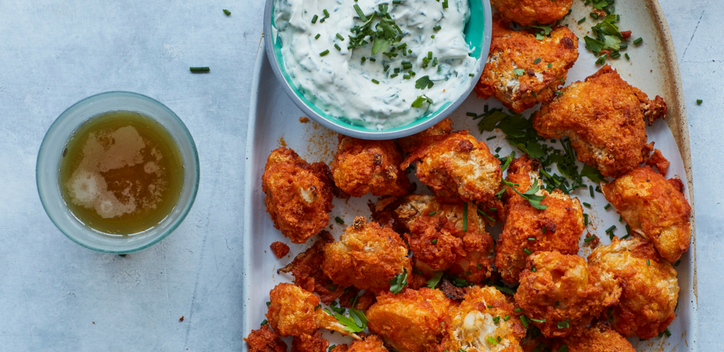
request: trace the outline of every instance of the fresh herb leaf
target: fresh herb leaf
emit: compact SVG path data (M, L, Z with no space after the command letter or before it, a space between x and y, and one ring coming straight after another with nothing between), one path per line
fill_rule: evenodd
M411 104L412 107L417 108L421 108L423 103L426 102L431 105L433 104L433 103L432 99L431 99L425 95L421 95L423 96L418 96L416 100Z
M525 70L521 68L518 68L513 70L514 75L521 76L525 74Z
M423 76L416 80L415 88L419 89L432 88L434 84L434 82L430 79L428 75L424 76Z
M538 179L537 178L532 181L531 187L524 193L520 193L514 186L519 186L504 179L501 181L512 188L511 189L519 195L528 201L530 205L536 209L543 210L547 209L547 206L540 203L546 196L542 196L536 195L540 188Z
M427 287L433 289L438 285L444 273L443 271L436 271L431 279L427 281Z
M403 268L403 273L399 273L393 278L389 280L390 287L390 291L395 294L397 294L401 292L408 283L407 280L407 276L408 276L406 268Z

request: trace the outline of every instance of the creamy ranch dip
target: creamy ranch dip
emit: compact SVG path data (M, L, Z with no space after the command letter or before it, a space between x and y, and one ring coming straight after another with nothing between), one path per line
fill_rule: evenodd
M472 50L465 41L463 31L470 14L468 0L275 0L274 20L277 34L271 36L280 42L285 69L300 92L326 113L353 124L369 128L386 129L406 124L435 111L461 94L468 88L476 72L476 59L470 56Z

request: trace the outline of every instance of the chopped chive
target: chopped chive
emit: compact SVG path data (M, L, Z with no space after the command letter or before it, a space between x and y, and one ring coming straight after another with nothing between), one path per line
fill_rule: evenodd
M466 115L470 117L477 118L477 114L473 112L466 112Z
M650 266L650 259L647 259L646 262L647 262L647 266Z
M595 191L599 193L602 193L600 186L596 186Z
M524 248L523 251L528 255L532 254L531 253L531 251L526 248Z
M697 105L701 105L703 102L703 100L701 99L697 99L696 101Z
M586 202L582 202L582 206L583 205L588 208L591 208L591 204L590 204Z
M546 319L538 319L528 318L532 321L540 323L545 323L546 321Z
M463 232L467 232L468 226L468 203L466 202L467 203L463 203Z
M329 17L330 16L328 11L325 9L324 8L323 12L325 16L325 17Z
M531 268L531 272L536 272L536 270L535 266L532 266Z
M560 90L556 90L555 93L557 95L562 95L563 94Z
M672 336L671 335L671 333L668 328L666 328L663 333L668 337Z
M591 12L590 15L592 18L597 19L600 17L595 13Z
M491 217L484 213L482 210L478 209L477 208L477 212L482 215L486 218L490 220L491 222L495 222L495 220Z
M483 267L482 263L477 263L477 269L482 269Z
M336 32L336 37L342 41L344 41L344 38L341 34L337 33Z
M470 77L474 77L475 75L472 73L469 74Z
M497 138L497 136L492 136L490 137L489 137L485 140L491 140Z
M439 25L437 25L433 27L433 30L437 31L441 30L441 26Z
M497 345L497 343L493 337L492 336L488 336L486 339L487 342L492 345Z
M315 24L316 23L318 19L318 15L315 14L312 19L311 22L313 24Z
M589 218L588 214L584 213L583 215L584 219L584 224L586 227L589 223Z
M448 7L448 0L443 0L442 4L442 8L445 9L449 8Z
M501 147L497 147L495 150L496 154L497 153L502 149Z
M612 225L604 231L606 232L604 233L609 233L614 231L616 229L616 225Z
M354 6L353 6L356 12L360 18L363 22L366 22L367 20L366 15L365 17L364 13L359 6L360 5L354 4Z
M587 19L585 17L581 18L578 22L578 24L584 23L583 22Z
M329 54L329 50L325 50L325 51L319 53L319 56L324 56L328 54Z
M552 63L548 63L547 67L550 68L552 67Z
M611 204L609 203L603 207L605 208L603 209L608 210L611 206Z
M533 241L537 240L533 237L529 237L528 239L527 237L528 241Z
M492 320L497 324L499 322L500 318L499 316L494 316Z
M268 323L267 319L264 319L261 323L262 326L268 324Z
M226 16L230 16L231 14L231 12L227 9L223 9L223 11Z
M318 38L322 35L318 33L315 37L315 40L320 39ZM364 57L363 58L364 60Z
M412 77L408 74L406 74L402 76L404 77L402 78L406 79L410 79Z
M503 319L504 321L508 321L510 317L510 315L506 315Z
M266 302L266 305L269 306L271 305L271 302Z
M428 216L432 216L436 214L438 212L435 211L433 211L429 213Z
M587 237L584 239L584 242L589 242L595 238L595 237L596 236L592 235Z
M339 224L344 224L344 220L338 216L336 218L335 216L335 221Z
M619 215L619 219L618 220L619 222L623 222L623 219L621 215Z
M592 198L595 198L593 186L589 185L589 189L590 195Z
M210 68L208 67L190 67L190 72L195 73L205 73L210 71Z
M521 308L516 308L515 307L514 312L519 313L517 312L521 312Z
M379 84L379 81L375 79L372 79L371 82L375 84Z
M434 239L430 242L432 242L432 244L436 244L438 241L438 239Z
M341 49L339 45L338 44L334 44L334 47L339 51L341 51Z
M674 264L675 268L676 267L681 263L681 260L677 260Z
M624 55L627 60L630 60L630 57L628 53L625 53Z
M545 235L546 231L546 227L544 226L542 226L542 233L544 233Z
M638 45L642 43L643 41L644 40L640 37L636 39L633 42L634 45Z
M538 64L541 60L541 58L538 58L534 60L534 64Z

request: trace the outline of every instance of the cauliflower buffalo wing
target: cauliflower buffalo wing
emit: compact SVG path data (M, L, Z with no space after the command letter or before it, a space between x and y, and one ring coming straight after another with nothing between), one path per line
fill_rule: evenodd
M400 352L426 352L436 350L442 338L443 332L443 327L451 302L441 291L425 288L414 290L408 288L398 295L388 292L379 295L375 304L370 307L366 314L370 332L379 335L391 346Z
M596 270L590 271L585 259L577 255L564 255L557 252L540 251L532 254L528 258L527 268L520 274L520 284L514 298L526 315L541 331L546 337L555 337L566 336L587 325L606 308L616 303L621 293L621 289L616 280Z
M290 238L293 243L303 243L328 225L329 218L328 214L332 208L332 186L329 177L329 168L323 163L319 162L310 165L290 148L282 147L273 151L268 158L262 178L262 189L266 196L265 200L266 208L276 228L280 230L284 236Z
M420 181L429 187L437 196L450 200L461 200L467 202L484 202L492 199L499 187L502 176L500 161L493 156L484 142L479 142L466 131L458 131L447 135L430 137L406 158L401 167L405 169L413 162L418 161L416 174Z
M399 167L402 161L402 154L393 141L389 140L365 140L339 135L338 149L331 166L332 175L336 186L351 196L360 197L370 192L375 196L384 196L388 195L403 196L409 192L411 187L406 172Z
M617 332L611 329L608 323L599 322L588 327L584 327L575 334L556 340L552 345L552 351L559 351L566 350L569 352L635 352L635 350L629 341Z
M535 35L524 31L516 31L509 29L508 23L497 20L493 22L491 47L485 68L475 89L478 97L485 99L494 97L503 103L508 108L516 112L521 112L532 107L539 102L547 102L554 98L558 89L565 81L568 71L574 64L578 57L578 39L567 27L557 27L551 32L550 36L538 41ZM549 0L541 1L556 4Z
M312 338L319 328L323 328L339 332L346 335L350 335L338 321L333 316L328 314L318 307L320 301L317 296L297 286L287 283L280 283L270 291L270 303L266 316L271 327L280 335L285 337L290 336L301 337L304 335L311 335L307 339Z
M643 339L648 339L654 337L663 332L675 317L674 311L676 307L679 293L679 287L676 271L671 264L659 256L652 244L640 238L633 238L628 240L620 241L615 237L610 245L597 247L588 257L588 261L591 266L596 267L620 282L622 290L618 305L614 306L612 310L612 324L614 329L626 337L638 336Z
M348 227L337 242L326 244L324 248L324 257L322 268L325 274L336 284L342 286L354 286L360 289L368 289L376 293L389 290L390 286L389 281L397 275L404 272L411 273L412 271L410 260L407 256L408 250L402 238L390 228L381 226L375 222L367 223L365 217L356 217L353 226Z
M427 137L451 134L453 122L448 118L445 119L433 126L419 133L406 137L401 138L396 140L396 143L402 148L403 152L407 153L411 152L421 145Z
M281 340L278 334L272 330L268 324L264 324L257 330L252 330L248 337L244 338L248 345L248 352L287 352L287 346L285 342Z
M580 161L598 168L604 176L617 177L630 171L647 159L653 148L653 144L647 144L646 123L652 124L655 119L665 117L666 105L662 98L658 96L653 100L649 100L647 95L626 82L608 65L606 65L583 82L576 82L561 90L562 94L548 104L544 104L533 118L533 126L543 138L556 138L569 137Z
M634 233L642 236L654 244L660 255L671 263L676 262L689 247L691 232L690 218L691 208L684 195L681 191L682 182L676 179L667 180L660 174L653 171L649 166L635 169L608 184L602 184L601 188L606 198L619 212Z
M573 199L557 190L549 194L546 190L540 189L537 194L546 196L540 203L548 207L543 210L535 209L528 201L515 193L510 189L506 189L507 200L505 208L506 220L496 248L495 265L505 282L513 283L517 282L520 273L525 266L528 255L537 251L557 251L563 254L574 255L578 253L580 236L585 228L582 209L578 199ZM521 157L513 161L509 167L507 181L517 184L516 189L522 193L528 190L534 181L539 183L537 171L537 162L527 157Z
M491 3L502 17L508 21L513 21L525 26L530 26L540 24L550 24L559 20L567 15L572 6L573 0L558 0L554 1L548 0L491 0Z

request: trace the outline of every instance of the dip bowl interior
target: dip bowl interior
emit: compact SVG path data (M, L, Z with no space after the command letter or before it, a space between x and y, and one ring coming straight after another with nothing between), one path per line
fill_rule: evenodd
M44 208L51 220L62 233L75 242L87 248L105 253L124 254L142 250L158 242L167 236L181 223L192 207L197 192L199 180L199 163L195 143L186 127L176 114L158 101L140 94L128 92L106 92L86 98L76 103L63 112L50 127L41 144L36 165L36 179L39 195ZM179 199L169 214L158 224L146 230L129 235L113 235L105 234L85 225L70 210L63 197L59 180L60 163L67 144L78 127L91 118L110 111L130 111L137 112L161 124L169 133L178 147L183 163L184 178Z
M492 14L489 0L469 0L470 12L470 18L464 29L465 39L468 44L473 50L471 54L476 60L476 74L461 95L454 100L446 103L435 111L429 111L414 121L404 125L382 130L355 125L330 115L326 113L303 95L295 85L285 68L284 61L281 50L281 43L277 36L277 30L274 21L274 6L275 0L267 0L264 17L265 49L273 71L282 84L286 93L305 114L316 122L336 132L357 138L379 140L400 138L414 134L432 126L446 117L456 110L468 96L479 79L485 64L490 46L492 27Z

